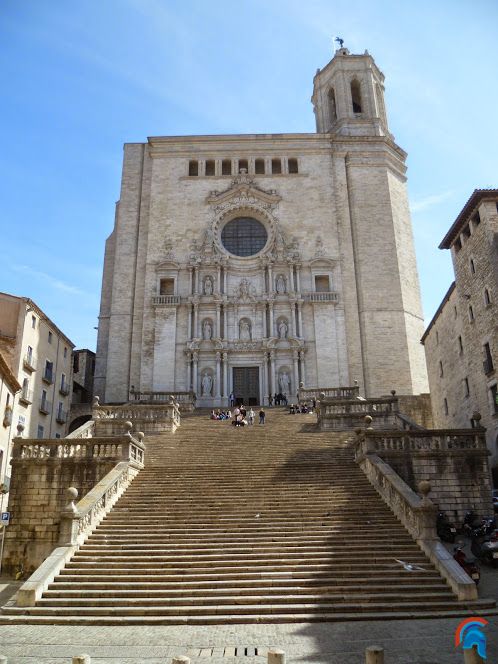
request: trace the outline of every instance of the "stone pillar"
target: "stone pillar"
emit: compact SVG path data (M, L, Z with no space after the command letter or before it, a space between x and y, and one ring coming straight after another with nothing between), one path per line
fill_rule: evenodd
M223 355L223 396L226 397L229 395L227 380L228 380L228 353L224 352Z
M291 311L290 320L290 336L294 337L297 336L296 331L296 324L295 305L295 301L291 299L290 304Z
M304 384L306 387L306 379L305 358L305 352L301 350L299 354L300 355L301 365L301 380Z
M198 353L194 351L193 356L193 371L192 384L192 388L195 394L197 395L199 394L198 387Z
M263 353L263 357L261 365L261 389L262 395L261 403L265 405L265 398L268 394L267 374L266 365L267 364L266 359L266 353Z
M226 267L224 267L223 272L223 280L224 284L223 285L223 293L226 294L227 294L227 271Z
M193 295L194 289L193 270L193 266L188 268L189 272L189 293Z
M366 664L384 664L384 648L377 646L371 646L366 649L365 653L366 657Z
M197 267L195 270L195 288L194 292L195 294L199 294L200 279L199 270Z
M274 351L270 351L270 363L271 367L270 372L271 392L273 395L276 391L276 386L275 365L275 355Z
M296 264L296 290L299 294L301 291L300 276L300 272L301 264Z
M293 398L297 392L299 385L299 367L298 363L299 355L299 351L293 351L293 355L294 375L294 384L293 389L294 387Z
M91 664L91 660L90 656L86 654L82 654L82 655L73 656L72 660L72 664ZM0 663L2 662L3 658L0 658ZM4 661L7 662L6 658Z
M188 318L188 339L191 339L192 337L192 307L193 306L189 305Z
M194 323L193 336L194 338L198 338L199 334L198 333L198 305L194 303Z
M187 356L186 365L186 391L189 391L191 388L191 354L187 352L186 358Z
M268 292L270 293L274 292L273 275L272 265L270 263L268 266Z
M289 279L288 292L295 292L293 269L293 265L291 262L289 265Z
M271 379L270 369L268 360L268 356L265 352L265 358L264 363L266 379L267 394L268 396L273 394L272 390Z
M303 326L302 311L302 302L300 301L299 300L297 304L298 308L298 335L300 338L304 338Z
M270 337L275 336L274 321L274 312L273 303L269 303L269 313Z
M268 651L267 660L268 664L285 664L285 653L281 650L273 649Z
M221 369L220 365L221 361L221 356L220 352L216 352L216 378L215 395L216 399L220 399L221 397Z
M222 337L221 326L220 307L220 304L216 303L216 332L215 336L219 337L220 338Z

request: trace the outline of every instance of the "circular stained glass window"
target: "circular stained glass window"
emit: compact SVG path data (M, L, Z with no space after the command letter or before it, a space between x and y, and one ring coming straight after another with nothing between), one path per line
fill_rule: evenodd
M221 240L224 247L232 254L238 256L245 257L254 255L260 252L266 244L268 235L264 225L256 219L248 217L238 217L228 222L223 228L221 235Z

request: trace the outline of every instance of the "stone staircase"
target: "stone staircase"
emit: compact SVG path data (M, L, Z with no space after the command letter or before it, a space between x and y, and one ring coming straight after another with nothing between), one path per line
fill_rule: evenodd
M461 615L494 606L483 600L466 604L459 603L411 537L386 506L355 463L347 432L317 432L314 415L289 415L282 409L267 409L267 424L233 428L229 422L210 421L205 413L185 417L176 433L147 438L146 466L112 510L51 585L34 608L7 608L8 621L83 624L141 624L293 622L305 621ZM424 569L409 573L397 560L412 562Z

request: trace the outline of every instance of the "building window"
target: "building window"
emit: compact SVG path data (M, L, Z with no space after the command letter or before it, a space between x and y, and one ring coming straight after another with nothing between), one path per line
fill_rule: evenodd
M190 160L189 163L189 167L188 172L189 176L198 176L199 172L198 165L198 161L194 160Z
M478 211L473 215L472 220L474 226L478 226L479 225L481 220L480 217L479 211Z
M351 83L351 92L353 112L356 113L362 113L362 108L361 91L360 84L358 80L354 79Z
M461 354L463 354L463 346L462 337L460 336L458 336L459 352Z
M466 239L470 238L471 234L471 232L469 224L468 224L463 228L462 233L465 239Z
M490 291L486 288L485 287L484 294L484 298L485 306L489 306L491 303L489 292Z
M61 437L60 433L55 433L55 437L56 439L60 439Z
M68 350L67 347L64 347L63 355L64 359L67 359L67 354Z
M444 376L443 364L442 361L439 361L439 376L442 377Z
M281 174L282 172L281 159L277 158L273 158L271 162L272 174Z
M447 398L444 398L443 406L444 410L444 414L447 416L449 411L448 408L448 403Z
M265 226L257 220L249 217L240 217L230 220L224 227L221 234L221 240L224 247L231 253L236 256L245 257L254 255L260 252L266 244L268 237Z
M484 373L488 374L494 371L494 367L492 355L491 353L490 344L486 342L483 346L483 348L485 359L483 363Z
M172 278L165 278L160 280L159 289L159 295L174 295L174 290L175 280Z
M288 172L291 174L297 174L298 172L298 162L296 158L290 158L288 161Z
M495 414L498 414L498 388L497 384L495 384L490 387L491 401L493 411L491 411Z
M215 161L213 160L207 160L205 164L205 175L208 176L214 176L215 174Z
M37 430L37 439L43 439L44 437L44 428L42 425L38 425Z
M53 373L53 362L46 360L44 372L42 378L45 381L49 383L53 383L54 378Z
M337 113L335 96L335 92L333 88L330 88L328 95L329 117L331 124L337 120Z
M53 336L53 334L50 330L48 333L48 343L51 344L52 344Z
M315 292L330 292L330 279L328 275L316 275L314 279L315 283Z
M264 159L260 158L259 158L255 160L255 173L258 174L265 174L265 163Z
M462 244L460 238L457 238L454 243L455 252L457 253L461 250L462 246Z
M238 163L239 165L239 173L243 172L241 171L244 170L245 170L246 174L248 171L248 160L246 159L240 159Z
M469 320L471 323L474 322L475 319L472 305L469 305Z
M36 320L37 320L35 316L33 315L31 318L31 325L34 330L36 327Z
M464 379L464 396L467 397L470 395L470 391L468 378L466 376Z
M222 161L222 175L231 175L232 173L232 163L230 159L225 159L223 160Z
M472 274L475 274L475 264L473 259L470 259L470 269Z

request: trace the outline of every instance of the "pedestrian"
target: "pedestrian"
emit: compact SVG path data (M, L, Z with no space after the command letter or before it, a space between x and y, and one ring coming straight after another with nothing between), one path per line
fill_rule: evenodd
M273 405L273 396L270 394L268 398L269 403L269 407L272 407Z
M233 408L235 405L235 396L233 392L233 390L230 394L229 398L230 400L230 406Z
M265 424L265 420L266 414L263 408L261 408L259 412L259 424Z
M253 425L254 424L255 414L254 410L251 407L247 415L249 425Z

